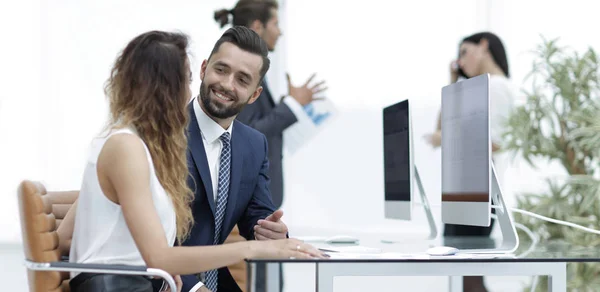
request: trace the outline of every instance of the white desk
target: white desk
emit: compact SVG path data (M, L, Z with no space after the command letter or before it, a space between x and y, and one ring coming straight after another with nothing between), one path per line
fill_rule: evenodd
M485 276L528 276L545 275L549 276L549 286L552 291L566 291L567 284L566 273L566 263L571 262L583 261L590 262L600 262L600 251L595 251L571 253L568 249L564 250L545 250L543 244L538 251L533 252L523 258L431 258L427 259L421 258L371 258L367 256L357 259L299 260L248 260L249 275L253 274L252 270L256 262L267 262L268 279L268 291L279 291L278 269L280 264L311 263L315 265L316 291L334 291L334 281L335 277L351 276L449 276L449 291L462 291L462 276L474 275ZM440 245L440 241L434 241L420 240L416 236L403 243L386 244L375 238L361 238L360 246L381 248L385 252L410 253L423 253L429 246ZM466 242L471 245L485 245L495 241L484 238L480 239L455 238ZM248 291L252 291L253 278L249 276ZM523 243L522 250L526 250L530 243ZM517 255L522 251L517 251Z

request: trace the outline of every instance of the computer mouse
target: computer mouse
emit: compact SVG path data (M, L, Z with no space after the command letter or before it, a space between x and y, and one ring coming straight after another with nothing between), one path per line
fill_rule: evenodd
M445 246L436 246L431 248L430 248L425 252L428 254L434 256L441 256L454 255L458 253L459 251L457 248Z
M347 235L339 235L337 236L333 236L326 239L326 243L333 244L338 244L342 243L351 244L358 243L359 241L359 239L355 237Z

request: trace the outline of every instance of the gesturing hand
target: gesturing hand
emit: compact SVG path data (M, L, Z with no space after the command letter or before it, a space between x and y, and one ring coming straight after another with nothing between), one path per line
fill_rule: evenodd
M321 99L314 96L328 89L325 85L325 81L321 81L313 85L309 85L314 78L316 74L315 73L306 81L304 85L300 87L296 87L292 85L290 75L286 74L288 85L288 94L291 96L302 105L308 104L314 100Z
M283 210L278 210L263 220L258 220L256 225L254 227L254 235L257 240L267 240L286 239L288 230L287 225L280 220L283 215Z

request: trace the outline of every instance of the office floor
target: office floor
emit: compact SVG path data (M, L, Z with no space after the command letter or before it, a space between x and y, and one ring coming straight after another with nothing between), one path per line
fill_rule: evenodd
M335 280L335 291L353 292L376 291L384 292L413 291L433 292L448 291L448 277L343 277ZM23 257L23 252L19 244L0 244L0 282L3 286L3 291L27 291L27 284L26 271L22 263ZM315 291L315 268L309 264L294 264L284 266L285 292L298 292ZM499 292L522 291L525 284L529 282L529 277L491 277L486 279L487 286L490 292Z
M27 281L26 270L23 264L24 254L20 245L14 244L4 244L0 243L0 282L3 286L2 290L7 291L27 291Z

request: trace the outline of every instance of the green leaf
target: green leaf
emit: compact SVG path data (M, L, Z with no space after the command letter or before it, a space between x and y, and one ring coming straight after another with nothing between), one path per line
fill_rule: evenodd
M524 104L514 109L506 120L502 137L502 148L514 158L520 157L535 169L544 170L545 165L538 165L538 161L560 163L566 173L577 174L566 177L545 178L546 189L537 193L525 193L517 195L517 207L552 218L573 222L600 231L600 80L598 72L600 65L597 53L591 47L580 53L566 47L559 46L559 38L548 39L541 35L541 41L532 52L535 57L530 71L524 81L528 82L527 88L521 90L525 98ZM561 242L573 250L584 248L600 248L600 236L569 227L550 223L520 214L515 214L514 218L535 232L542 242ZM600 285L600 265L587 263L569 263L568 268L568 283L570 291L596 291ZM536 291L547 291L547 282L540 277Z

